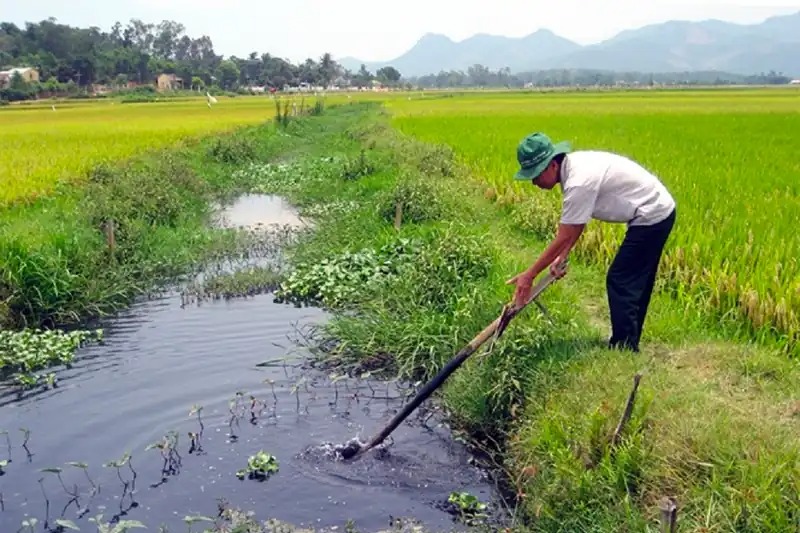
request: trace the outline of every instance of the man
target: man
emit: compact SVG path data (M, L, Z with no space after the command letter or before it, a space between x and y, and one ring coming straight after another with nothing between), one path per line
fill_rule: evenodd
M569 142L552 143L546 134L536 132L523 139L516 150L520 168L514 178L527 181L547 191L560 184L563 196L560 222L556 237L529 268L507 282L516 285L514 303L521 306L530 296L533 280L549 265L554 275L563 276L555 267L567 258L591 218L607 222L628 224L626 235L607 274L607 289L612 331L609 347L639 351L639 343L662 252L675 222L676 206L673 198L658 178L638 164L620 155L602 151L572 151Z

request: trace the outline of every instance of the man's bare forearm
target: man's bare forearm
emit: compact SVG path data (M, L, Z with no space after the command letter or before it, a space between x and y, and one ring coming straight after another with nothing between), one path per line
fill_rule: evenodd
M562 260L566 258L582 232L583 226L566 230L561 226L556 237L528 270L527 272L531 279L535 279L540 273L554 262L560 256Z

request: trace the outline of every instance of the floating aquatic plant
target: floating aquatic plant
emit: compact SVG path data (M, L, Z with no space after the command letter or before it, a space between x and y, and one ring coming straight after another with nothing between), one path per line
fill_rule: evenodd
M0 373L16 373L15 381L24 388L34 387L43 378L49 386L53 386L55 382L55 374L38 375L36 371L59 364L69 366L73 361L76 350L85 343L93 340L100 341L103 337L103 331L99 329L92 332L84 330L66 332L59 330L26 329L19 331L12 331L6 330L0 331Z
M272 455L267 453L262 450L249 458L247 467L236 472L236 476L240 479L247 477L250 479L255 479L262 481L278 471L278 466L277 459Z
M97 526L99 533L127 533L129 529L138 528L147 528L144 524L139 521L133 520L120 520L114 524L107 522L101 522L103 515L101 514L89 519L89 521L95 523Z
M305 304L318 304L332 308L344 306L365 287L397 274L402 266L411 262L418 252L418 244L406 239L399 239L376 250L367 248L356 252L348 252L310 264L299 264L275 292L275 301L279 303L292 303L298 306Z
M487 508L486 504L479 501L477 497L467 492L457 492L455 491L450 493L447 502L453 506L459 515L467 524L474 525L479 520L488 516L484 512Z

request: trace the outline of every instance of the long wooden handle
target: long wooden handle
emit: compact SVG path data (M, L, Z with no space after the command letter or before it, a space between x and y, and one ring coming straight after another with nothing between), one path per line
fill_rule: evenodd
M533 287L531 295L523 306L511 308L505 313L496 319L485 328L464 347L456 355L434 378L429 381L403 409L398 413L393 418L382 431L374 436L366 446L359 451L359 455L379 444L392 432L426 399L471 355L484 343L493 336L502 319L510 320L532 302L551 284L558 278L550 272ZM565 268L566 264L562 262L561 269Z

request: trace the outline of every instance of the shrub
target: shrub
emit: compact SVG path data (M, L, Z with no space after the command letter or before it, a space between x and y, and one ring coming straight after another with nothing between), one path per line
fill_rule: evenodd
M439 188L429 180L425 179L414 171L403 173L394 188L384 195L382 200L379 204L381 218L388 222L394 221L397 204L401 205L403 222L418 223L439 220L446 214L446 206Z
M344 159L342 171L342 177L347 180L356 180L362 177L368 176L374 173L377 169L377 165L373 157L367 156L366 151L362 149L358 157Z
M408 142L402 147L405 165L415 169L423 175L429 178L442 177L451 177L455 175L455 159L453 150L447 145L435 144L437 145L420 142Z

